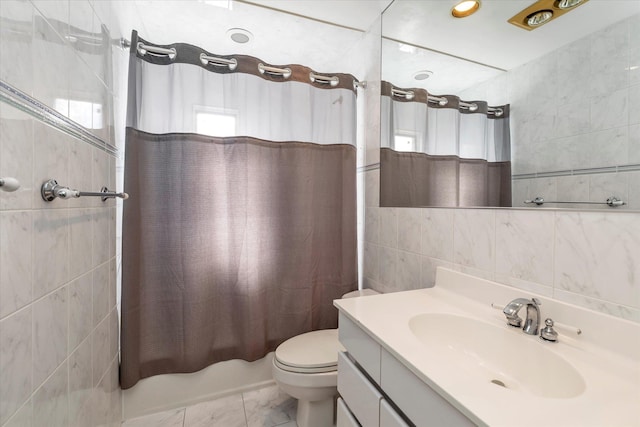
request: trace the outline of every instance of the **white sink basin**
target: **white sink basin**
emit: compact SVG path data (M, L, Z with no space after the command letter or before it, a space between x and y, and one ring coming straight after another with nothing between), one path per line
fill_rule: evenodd
M464 371L470 381L482 381L511 390L527 392L545 398L570 398L578 396L585 391L585 382L579 372L560 356L547 348L556 344L543 342L537 337L526 335L519 330L508 326L499 327L469 317L440 313L425 313L410 318L409 327L414 336L429 348L443 355L446 362L451 368Z

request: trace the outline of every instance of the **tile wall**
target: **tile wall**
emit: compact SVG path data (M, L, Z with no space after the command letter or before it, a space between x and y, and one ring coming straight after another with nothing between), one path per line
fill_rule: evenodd
M0 103L0 175L17 177L23 186L14 193L0 193L0 426L75 426L120 425L121 401L118 383L118 314L116 308L116 206L114 200L103 203L97 197L44 202L39 195L41 182L53 177L61 184L87 190L115 187L115 157L35 119L4 103ZM0 78L87 128L99 138L113 145L119 144L114 135L114 98L119 80L113 76L113 56L120 53L110 39L120 37L111 33L113 17L111 2L79 0L1 0Z
M640 251L640 214L600 212L478 209L413 208L380 208L375 205L367 205L365 217L364 271L365 287L387 292L415 289L434 286L436 267L443 266L564 301L638 322L640 321L640 263L637 258ZM369 182L375 179L376 172L367 172Z
M379 61L381 53L381 28L382 20L380 16L362 36L359 42L353 46L344 59L344 65L353 75L357 77L364 86L358 89L357 108L357 192L358 196L357 205L358 272L359 287L363 282L363 255L365 203L364 198L365 166L373 154L378 155L380 128L379 112L380 108L380 85L381 71Z
M631 320L640 323L640 213L618 211L550 210L523 209L505 210L494 209L379 208L379 170L369 170L365 175L364 286L387 292L434 286L436 266L445 266L471 274L530 291ZM640 163L640 69L632 67L640 64L640 15L636 15L466 92L467 99L488 99L491 103L512 102L512 135L515 147L514 173L527 173L550 167L554 170ZM598 199L613 191L630 201L629 208L640 209L640 171L524 180L515 185L519 198L535 196L543 187L545 197ZM373 165L379 161L375 143L368 141L366 164ZM548 146L552 144L562 147L549 156Z

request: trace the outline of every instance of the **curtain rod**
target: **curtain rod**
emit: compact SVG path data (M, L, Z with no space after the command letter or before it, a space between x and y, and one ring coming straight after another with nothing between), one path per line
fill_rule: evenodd
M399 89L392 88L392 94L395 96L404 96L407 100L413 99L414 95L415 95L413 91L407 91ZM441 106L446 106L449 100L445 97L439 97L431 95L427 96L429 102L436 103ZM470 103L463 101L459 101L459 106L473 112L478 109L478 105L474 103ZM504 113L503 109L499 108L491 107L487 107L487 113L493 114L497 117L501 117Z
M136 48L140 55L150 54L155 56L166 55L172 60L176 59L178 51L174 48L163 48L138 42ZM220 57L211 56L201 53L199 57L201 63L205 66L209 65L218 66L228 66L232 72L238 67L238 61L234 58L229 59ZM261 74L279 75L287 79L293 74L291 68L283 68L275 67L259 63L258 70ZM330 76L317 74L313 71L309 73L309 79L312 83L325 84L335 87L339 85L341 79L337 76ZM361 82L354 78L353 81L353 89L357 90L358 88L367 89L367 84L366 80ZM131 46L131 41L123 37L119 38L119 44L122 49L129 49Z
M177 50L174 48L164 48L145 44L138 41L136 48L140 55L144 55L148 54L155 55L166 55L172 60L177 57ZM234 57L230 59L211 56L201 53L199 57L202 64L207 65L211 64L215 66L228 66L231 71L236 70L238 63ZM281 68L258 63L258 71L262 74L267 74L281 76L287 80L292 74L291 68ZM309 79L312 83L327 84L333 87L338 86L340 79L338 76L327 76L309 72ZM121 37L120 43L123 48L131 47L131 43L127 40ZM366 88L366 82L357 82L354 78L354 90L358 87Z

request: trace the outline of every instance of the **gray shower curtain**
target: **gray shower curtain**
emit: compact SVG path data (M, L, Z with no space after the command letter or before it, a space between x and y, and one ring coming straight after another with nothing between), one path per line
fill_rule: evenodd
M194 372L216 362L231 359L257 360L288 338L311 330L337 327L337 316L332 300L357 287L355 104L354 78L348 74L320 75L299 65L273 67L247 56L217 56L187 44L160 46L143 41L134 31L130 58L129 101L126 139L125 190L130 196L123 211L123 261L121 386L128 389L140 379L163 373Z

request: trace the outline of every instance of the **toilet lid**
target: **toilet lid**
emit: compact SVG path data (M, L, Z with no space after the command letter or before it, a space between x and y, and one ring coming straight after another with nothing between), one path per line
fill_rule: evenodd
M309 332L291 338L279 345L275 352L275 358L277 365L283 369L295 372L329 372L337 369L337 356L339 351L344 351L344 347L338 341L338 329L329 329Z

